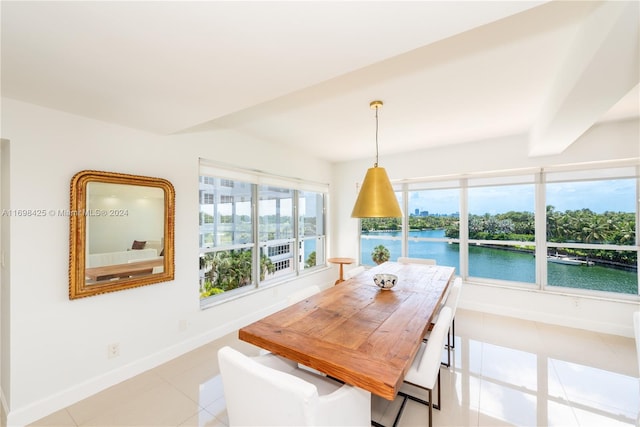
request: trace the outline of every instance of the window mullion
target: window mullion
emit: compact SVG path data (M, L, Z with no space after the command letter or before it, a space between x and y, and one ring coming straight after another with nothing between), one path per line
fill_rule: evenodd
M469 219L468 204L468 179L460 179L460 207L459 230L460 269L459 274L464 280L467 280L469 276L469 259L468 255L469 241L469 230L468 223Z
M537 286L544 291L547 285L547 233L546 204L545 175L544 171L536 174L535 189L535 232L536 277Z
M293 232L294 246L293 244L294 274L299 275L301 270L300 266L305 262L300 257L300 243L304 236L300 237L299 226L299 214L300 190L294 190L293 193L292 207L293 211L293 216L292 220L293 224Z
M254 287L260 287L260 271L261 249L259 234L259 220L258 185L256 184L252 184L252 227L254 239L254 244L253 248L254 254L252 258L252 275Z
M402 234L403 234L401 246L401 256L406 257L408 256L408 249L409 227L408 223L409 213L408 188L408 184L404 183L402 186L402 194L403 210L404 214L402 220Z

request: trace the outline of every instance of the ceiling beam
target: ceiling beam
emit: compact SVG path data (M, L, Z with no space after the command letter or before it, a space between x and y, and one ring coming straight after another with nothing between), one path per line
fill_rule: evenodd
M570 47L564 66L560 69L537 119L529 132L529 156L555 155L562 152L574 142L606 113L612 107L640 82L639 47L639 12L638 1L621 2L614 1L603 3L593 11L577 31L575 41Z

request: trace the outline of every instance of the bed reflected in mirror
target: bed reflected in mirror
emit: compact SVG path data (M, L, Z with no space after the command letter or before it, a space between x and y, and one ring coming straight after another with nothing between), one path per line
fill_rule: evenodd
M97 171L82 171L74 176L71 185L71 211L70 280L69 294L72 299L110 292L171 280L174 276L173 252L174 204L175 195L172 185L164 179Z

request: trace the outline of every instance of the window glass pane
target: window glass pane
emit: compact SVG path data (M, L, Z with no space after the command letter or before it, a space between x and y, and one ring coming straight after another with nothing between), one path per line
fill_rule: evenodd
M299 204L298 208L299 214L299 236L313 236L324 235L324 214L323 210L324 204L324 197L322 193L318 193L306 191L299 191Z
M415 233L410 231L409 233L408 252L408 256L412 258L419 258L434 259L438 265L452 266L456 268L456 272L458 275L460 271L459 262L459 243L414 241L411 236ZM421 233L421 235L425 235L425 233Z
M534 205L535 207L534 184L496 186L468 188L469 221L469 275L482 278L535 283L535 224ZM505 241L517 241L523 244L507 245L487 243L486 240Z
M360 221L361 226L360 245L360 264L364 265L373 266L386 261L395 261L402 253L402 218L362 218ZM395 195L401 207L403 205L402 198L402 192L396 190Z
M299 191L298 201L298 221L300 241L299 249L300 269L302 270L325 264L324 243L324 194L310 191Z
M208 177L201 177L200 188L200 248L210 248L235 244L253 243L252 210L252 184L244 182Z
M205 253L200 256L200 297L204 298L247 286L252 284L252 250L249 248L245 249L231 250L225 250Z
M446 229L459 220L460 190L456 189L433 190L413 191L408 193L409 219L409 225L411 230L424 229ZM459 237L457 236L447 236L450 237Z
M636 179L608 179L584 181L551 183L546 186L547 204L546 213L547 241L555 243L565 243L567 246L549 248L547 260L547 285L638 295L637 251L626 251L621 247L635 245L636 233ZM581 248L579 244L602 245L606 244L615 247L604 249Z
M260 254L261 258L261 274L260 281L267 281L291 273L295 271L294 258L294 240L281 241L281 240L276 242L271 242L261 248Z
M259 186L259 204L258 208L259 216L259 241L261 242L284 239L289 239L294 237L293 219L293 203L294 191L290 189L268 186Z
M569 248L552 248L547 259L547 279L549 286L557 286L638 295L638 275L635 268L637 255L636 251L596 250Z
M535 283L535 261L533 245L528 247L509 245L504 246L480 244L469 244L469 275L474 277L530 283Z
M325 265L326 259L324 250L325 244L325 240L324 236L319 236L317 237L304 238L300 240L300 265L301 270L307 269L312 267Z
M555 242L606 243L624 245L635 245L636 220L635 211L636 179L631 179L551 183L546 185L547 223L547 241Z
M317 247L318 247L316 239L301 239L302 268L310 268L319 265L317 257Z
M459 245L451 239L459 239L459 218L460 192L458 188L448 189L413 191L408 192L409 217L408 222L409 229L408 256L414 258L426 258L435 259L437 264L441 265L454 266L459 273ZM432 241L438 239L442 241Z
M361 240L361 257L360 264L369 266L373 266L386 261L396 261L401 254L402 240L402 235L401 231L390 232L389 230L382 232L373 232L363 233Z
M293 189L262 185L259 188L259 204L258 208L259 218L259 239L261 243L261 261L266 262L267 258L272 265L272 268L262 272L261 281L269 280L295 272L295 258L294 251L295 247L293 213L294 191Z

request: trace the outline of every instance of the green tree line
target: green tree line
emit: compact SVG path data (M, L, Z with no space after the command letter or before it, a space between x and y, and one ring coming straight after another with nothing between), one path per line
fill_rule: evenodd
M200 258L200 269L206 269L204 282L201 284L200 297L203 298L248 285L252 283L251 272L252 274L252 250L241 249L239 250L222 251L214 253L207 253ZM271 260L266 255L261 254L260 280L264 280L266 274L275 272L275 267Z
M633 245L635 241L635 213L607 211L603 213L596 213L588 209L559 211L551 205L546 208L547 228L547 241L557 243L593 243L623 245ZM521 212L512 211L499 214L469 215L469 240L509 240L531 242L535 241L535 220L533 212ZM408 225L410 230L444 229L446 238L459 238L459 218L454 216L409 216ZM630 265L636 265L637 253L632 251L616 252L618 251L566 249L566 254L593 258ZM379 231L396 231L401 229L401 218L362 218L362 232Z

